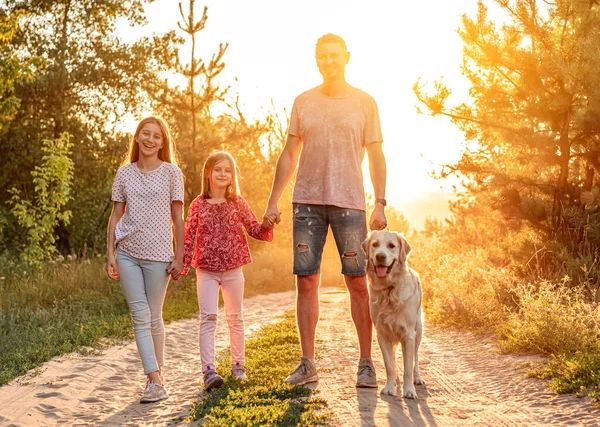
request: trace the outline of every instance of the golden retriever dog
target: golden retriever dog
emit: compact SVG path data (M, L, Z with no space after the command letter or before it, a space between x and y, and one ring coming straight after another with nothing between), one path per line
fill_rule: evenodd
M418 351L422 336L422 325L421 310L422 292L418 274L406 264L412 248L402 234L388 231L373 231L363 243L363 247L367 260L367 274L369 278L370 308L371 317L376 329L378 342L383 356L386 372L387 381L380 394L396 395L396 387L398 379L396 363L396 350L398 342L402 345L404 397L414 399L418 398L414 385L424 384L419 372L418 363Z

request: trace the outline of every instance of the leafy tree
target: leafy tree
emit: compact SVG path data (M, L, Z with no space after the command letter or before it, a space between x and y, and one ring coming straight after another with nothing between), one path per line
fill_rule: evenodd
M164 69L162 58L167 55L173 44L174 33L141 40L132 45L124 44L114 34L117 20L124 19L132 25L144 23L143 0L62 0L50 2L6 0L7 16L23 13L19 28L10 42L10 47L24 62L40 56L45 60L33 68L34 80L15 84L14 95L20 103L10 122L0 131L0 145L4 149L0 167L0 188L6 189L15 187L30 194L33 190L26 173L41 164L43 153L41 149L44 140L57 139L66 131L72 136L74 169L73 195L68 207L73 213L73 219L69 228L62 222L56 229L59 249L64 252L79 251L86 244L91 247L104 245L103 235L110 208L110 188L120 157L126 150L127 139L117 126L127 113L137 114L149 104L144 90L145 84L151 84ZM4 238L12 245L21 243L17 226L13 223L5 229ZM4 205L10 195L3 191L0 195L0 205Z
M74 166L71 157L72 144L69 135L65 133L57 139L44 141L42 149L44 153L41 166L36 166L31 173L35 192L34 200L23 199L20 190L13 188L9 191L13 197L8 201L12 207L11 212L17 219L19 224L27 230L27 244L23 253L24 260L32 264L36 264L49 258L57 252L54 229L61 223L67 225L71 218L71 211L64 208L70 200Z
M29 81L33 78L30 67L35 66L40 59L34 58L28 61L22 61L11 44L13 38L18 29L19 19L25 15L22 11L17 11L9 15L4 10L0 9L0 132L4 126L13 116L20 104L19 98L14 95L15 85Z
M464 133L466 141L461 159L455 164L447 165L440 175L456 174L463 177L467 192L476 197L478 203L487 203L507 219L524 220L549 236L560 235L577 244L581 242L590 221L600 223L598 203L586 206L590 202L589 193L597 194L597 173L600 169L600 64L600 7L597 1L560 0L542 3L535 0L495 0L496 4L509 15L509 20L500 27L489 19L486 6L480 0L476 18L464 16L458 32L464 43L462 72L470 80L469 101L453 107L446 106L451 90L441 81L436 82L434 94L428 94L419 80L414 86L414 92L427 113L449 117ZM581 194L586 193L582 204Z

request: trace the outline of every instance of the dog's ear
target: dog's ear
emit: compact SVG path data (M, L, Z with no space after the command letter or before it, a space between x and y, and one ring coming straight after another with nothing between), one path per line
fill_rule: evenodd
M399 256L399 262L402 263L406 263L407 259L410 254L412 250L411 246L403 235L402 233L396 233L398 239L398 243L400 247Z
M366 256L367 262L369 261L369 248L370 232L366 239L362 242L362 248Z

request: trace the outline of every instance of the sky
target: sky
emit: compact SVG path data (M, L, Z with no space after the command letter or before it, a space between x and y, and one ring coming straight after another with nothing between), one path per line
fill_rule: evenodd
M298 2L279 0L207 0L196 2L196 16L200 17L204 6L208 6L208 18L205 29L197 37L198 54L208 60L221 43L230 43L224 58L226 66L219 79L222 84L232 86L232 94L239 92L242 110L247 117L260 118L273 102L277 109L290 111L295 97L304 91L320 84L322 80L315 63L314 52L316 40L325 33L337 34L345 38L351 57L345 73L348 82L372 95L378 103L384 140L383 146L388 165L387 202L399 208L430 196L433 191L450 191L455 182L435 180L430 176L436 165L455 162L460 156L463 134L444 117L432 117L418 114L415 107L416 101L412 86L418 78L431 82L442 77L453 92L451 104L464 101L468 92L468 82L461 74L462 44L457 32L463 14L475 16L478 0L424 0L400 2L396 0L305 0ZM143 28L132 28L122 24L118 26L118 35L126 40L174 29L180 17L177 2L173 0L158 0L146 7L149 24ZM373 191L365 160L365 190ZM184 0L183 9L187 13L189 2ZM491 5L489 15L494 16L495 11Z

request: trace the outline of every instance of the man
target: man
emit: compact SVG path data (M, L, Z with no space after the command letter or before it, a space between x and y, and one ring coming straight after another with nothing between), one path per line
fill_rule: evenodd
M322 84L299 95L294 102L286 145L279 157L265 217L276 223L280 221L278 202L300 159L293 195L293 223L294 269L297 287L297 320L302 351L301 363L284 381L294 384L304 384L319 380L315 364L315 335L319 312L319 290L321 257L329 225L332 230L342 262L342 272L350 295L352 317L356 327L360 350L357 387L377 387L375 370L371 360L372 326L369 311L369 299L366 278L366 261L361 245L367 235L365 198L361 165L366 147L376 201L370 220L371 229L381 229L387 226L384 208L386 204L385 197L386 165L382 147L382 138L377 106L372 96L346 83L345 68L350 56L343 38L329 33L319 39L316 46L316 62L323 79Z

